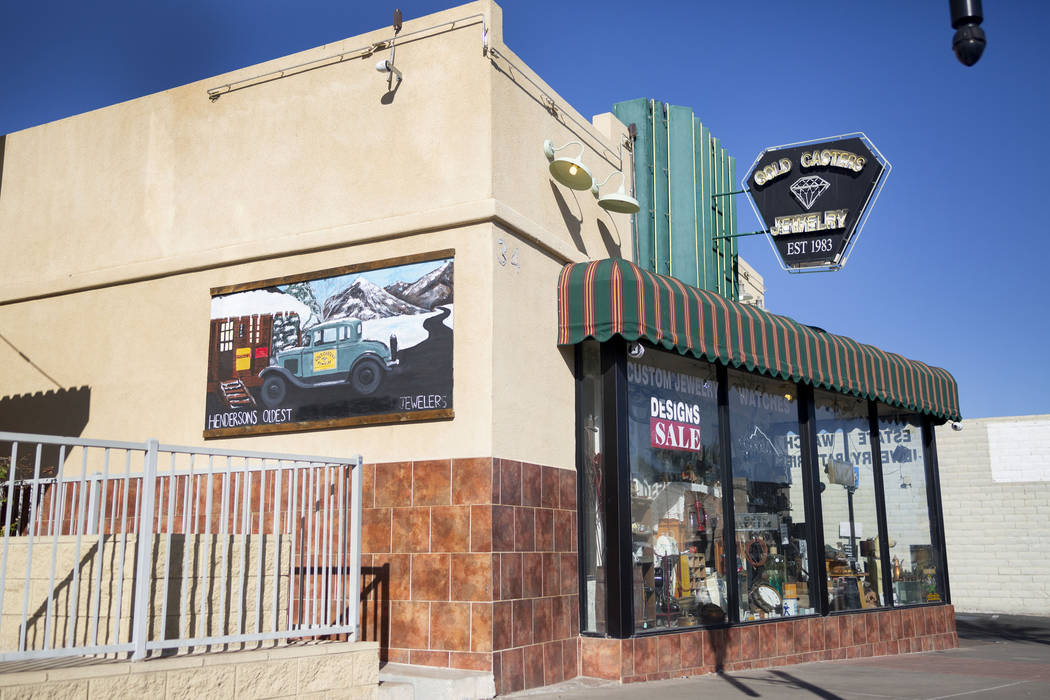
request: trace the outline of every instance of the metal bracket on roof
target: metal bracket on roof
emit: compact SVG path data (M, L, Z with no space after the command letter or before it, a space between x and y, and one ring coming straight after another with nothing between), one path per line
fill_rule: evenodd
M734 238L755 235L761 235L769 233L769 230L761 230L757 231L715 236L713 236L712 239L719 239Z

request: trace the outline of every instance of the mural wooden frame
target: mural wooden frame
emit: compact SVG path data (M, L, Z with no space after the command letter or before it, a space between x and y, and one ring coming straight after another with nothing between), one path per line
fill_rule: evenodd
M205 427L203 437L214 438L323 430L327 429L439 420L454 419L452 374L454 367L451 347L448 358L449 378L448 400L451 407L404 411L393 411L314 420L298 420L286 422L209 428ZM452 261L454 267L455 249L450 248L334 267L315 271L211 288L210 295L212 302L217 297L293 284L313 281L446 259ZM214 358L216 344L214 318L208 352L209 380L206 386L206 396L212 393ZM206 405L205 413L206 425L210 413Z

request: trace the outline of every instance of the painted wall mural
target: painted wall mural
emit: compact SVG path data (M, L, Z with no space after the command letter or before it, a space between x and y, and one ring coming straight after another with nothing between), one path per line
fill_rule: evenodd
M212 290L208 376L204 437L212 437L442 418L453 416L453 251L447 250Z

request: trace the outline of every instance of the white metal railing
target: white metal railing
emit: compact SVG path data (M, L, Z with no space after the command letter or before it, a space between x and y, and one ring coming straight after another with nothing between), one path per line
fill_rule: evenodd
M0 516L4 528L0 568L0 661L66 656L131 653L134 660L160 650L338 635L357 640L359 627L361 508L361 460L160 445L155 439L143 444L0 432Z

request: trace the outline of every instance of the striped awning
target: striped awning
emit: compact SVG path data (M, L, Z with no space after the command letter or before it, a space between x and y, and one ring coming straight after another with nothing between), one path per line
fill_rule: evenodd
M604 342L617 335L627 340L644 340L700 358L878 401L948 420L960 420L957 384L950 372L839 336L751 306L725 299L716 293L687 285L671 277L650 273L625 260L607 259L564 266L559 279L559 345L572 345L589 338Z

